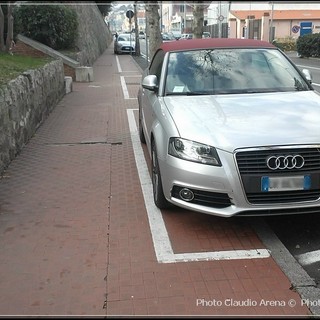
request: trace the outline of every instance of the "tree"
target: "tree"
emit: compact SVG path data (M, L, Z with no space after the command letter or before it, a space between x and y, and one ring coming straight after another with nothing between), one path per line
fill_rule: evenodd
M13 39L13 6L12 2L9 2L8 5L7 21L8 23L7 31L6 44L6 50L8 53L11 49L12 51Z
M150 57L153 57L154 54L158 48L162 43L162 38L161 34L160 27L159 5L157 1L156 2L152 1L146 1L145 4L146 17L147 21L146 20L147 29L148 27L146 34L148 38L149 35L149 49Z
M140 50L139 33L138 27L137 14L137 1L134 1L134 16L135 32L135 54L138 56L140 56Z
M8 2L0 1L0 51L4 52L8 52L12 49L13 41L13 11L14 3L17 1L10 1ZM7 29L6 41L5 39L5 18L7 18ZM4 5L7 13L6 17L3 11L3 9Z
M112 6L111 5L112 1L95 1L99 10L104 18L105 17L106 17L111 10Z
M210 6L211 1L198 1L198 2L191 5L193 10L193 14L194 20L193 18L193 23L192 27L193 33L194 38L202 38L204 21L204 10Z
M76 11L72 7L61 5L55 2L55 5L48 6L38 5L23 5L16 8L15 13L15 21L16 19L15 29L18 33L44 44L56 50L67 49L73 48L76 41L78 25L78 20Z
M0 51L5 51L4 34L4 15L1 4L0 5Z
M149 36L149 47L150 57L152 57L155 52L162 42L161 30L160 25L159 6L158 1L146 1L145 3L146 17L146 21L148 29L147 32L147 36ZM202 38L203 31L204 17L204 10L209 7L212 1L190 1L188 4L192 7L193 11L194 20L193 21L193 30L194 38Z

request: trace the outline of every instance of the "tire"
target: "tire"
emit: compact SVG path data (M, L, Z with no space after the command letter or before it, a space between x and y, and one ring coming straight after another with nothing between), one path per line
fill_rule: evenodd
M151 159L152 177L153 193L154 201L156 205L159 209L166 209L170 207L169 203L166 199L163 192L162 181L160 171L157 154L156 147L155 143L153 141L151 147L151 152L152 156Z
M139 121L138 125L139 129L139 134L140 142L144 144L146 144L146 141L143 129L142 124L141 114L139 110Z

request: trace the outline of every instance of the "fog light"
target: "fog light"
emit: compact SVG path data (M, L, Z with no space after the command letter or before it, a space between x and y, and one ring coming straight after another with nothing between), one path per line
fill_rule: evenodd
M192 201L194 198L194 193L190 190L186 188L184 188L180 190L179 194L182 200L187 201Z

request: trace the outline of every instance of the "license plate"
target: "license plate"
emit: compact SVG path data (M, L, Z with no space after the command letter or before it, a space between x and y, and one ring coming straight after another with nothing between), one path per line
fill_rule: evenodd
M261 189L263 192L284 191L302 190L306 190L310 189L311 185L311 179L310 175L307 175L303 176L293 176L273 177L263 176L261 179Z

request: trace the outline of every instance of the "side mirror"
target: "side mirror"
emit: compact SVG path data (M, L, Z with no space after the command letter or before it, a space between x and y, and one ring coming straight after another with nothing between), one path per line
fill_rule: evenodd
M149 75L145 77L142 82L142 87L145 89L156 92L158 89L158 81L157 76L153 75Z
M302 72L307 80L311 85L312 82L312 77L310 71L307 69L303 69Z

